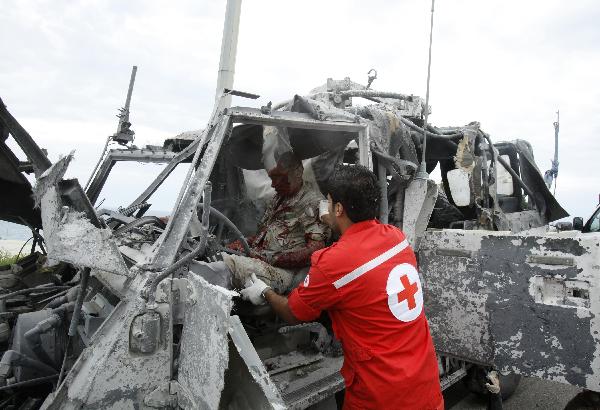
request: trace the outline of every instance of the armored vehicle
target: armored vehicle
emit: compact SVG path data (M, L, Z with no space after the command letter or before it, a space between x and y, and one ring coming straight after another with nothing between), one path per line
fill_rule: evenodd
M243 107L221 108L220 100L232 95L253 96L225 88L205 129L166 139L163 146L134 147L131 137L106 152L85 191L77 180L64 178L72 153L54 164L0 102L0 159L3 196L0 218L28 225L34 234L33 253L2 271L0 388L3 406L54 409L87 408L306 408L344 388L339 371L343 358L327 320L295 326L285 325L267 306L255 307L239 299L236 292L204 280L205 263L221 252L232 252L224 245L252 234L270 195L264 164L264 126L274 126L305 164L305 183L320 191L336 163L363 164L378 173L382 198L380 221L402 227L417 253L425 291L425 306L436 345L443 388L492 366L505 373L535 376L600 391L598 297L599 234L548 233L546 225L567 215L546 187L527 141L494 143L476 122L460 127L423 126L424 102L416 96L374 90L346 79L332 80L303 96L258 108ZM162 171L147 187L130 186L136 197L116 210L97 205L115 163L127 162L164 164ZM178 165L188 169L167 221L152 215L152 196ZM426 137L426 171L440 170L440 185L417 174ZM18 158L7 145L7 138L13 138L27 158ZM36 181L33 188L22 172L34 173ZM368 100L368 105L356 105L357 99Z

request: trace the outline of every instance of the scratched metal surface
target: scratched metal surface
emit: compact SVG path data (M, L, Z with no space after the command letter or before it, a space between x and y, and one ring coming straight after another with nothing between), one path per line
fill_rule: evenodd
M598 316L600 309L600 236L596 234L578 234L570 233L535 235L520 235L504 232L445 230L427 232L419 253L420 270L424 281L426 311L438 351L483 364L492 364L501 370L570 384L596 391L600 390L600 323Z

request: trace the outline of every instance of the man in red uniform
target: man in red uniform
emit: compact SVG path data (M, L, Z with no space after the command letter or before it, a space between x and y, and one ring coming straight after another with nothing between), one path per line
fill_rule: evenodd
M423 311L423 291L417 270L415 256L403 233L394 226L381 224L375 219L379 212L380 196L376 176L365 167L341 165L337 167L328 184L329 215L328 222L342 237L332 246L313 253L310 270L304 281L286 297L278 295L255 276L241 295L256 304L268 302L280 316L288 322L313 321L325 310L329 313L336 337L341 341L344 353L344 364L341 370L346 386L344 409L401 409L440 410L444 408L440 387L437 361L427 321Z

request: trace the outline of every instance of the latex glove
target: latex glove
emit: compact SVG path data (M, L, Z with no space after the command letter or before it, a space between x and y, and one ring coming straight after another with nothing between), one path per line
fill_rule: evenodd
M245 288L240 291L243 300L249 300L252 304L257 305L261 305L267 303L263 295L266 290L271 288L266 283L256 277L257 276L253 273L250 278L246 279Z
M491 383L486 383L485 385L489 392L493 394L498 394L500 391L500 383L497 372L496 371L492 371L488 373L487 378L490 382Z

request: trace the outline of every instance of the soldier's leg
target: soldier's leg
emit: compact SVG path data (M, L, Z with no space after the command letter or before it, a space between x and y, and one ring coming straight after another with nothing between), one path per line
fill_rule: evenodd
M232 283L234 288L243 288L246 281L253 273L260 279L273 288L276 292L281 293L287 292L290 289L295 271L274 267L263 261L253 258L235 255L223 254L223 260L232 272Z

